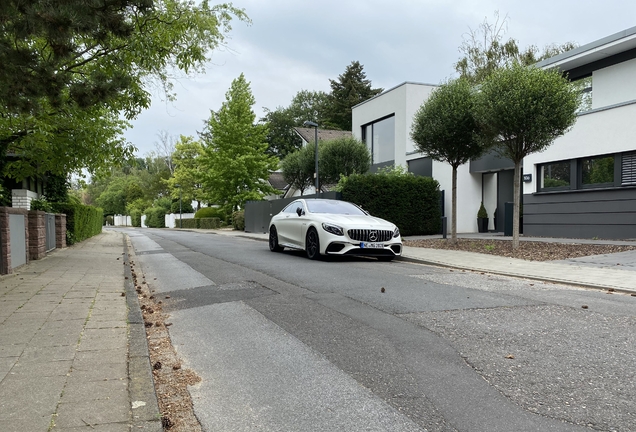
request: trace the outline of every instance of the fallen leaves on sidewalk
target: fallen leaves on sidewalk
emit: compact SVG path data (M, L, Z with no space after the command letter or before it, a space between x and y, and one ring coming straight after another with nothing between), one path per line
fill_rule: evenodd
M459 239L456 245L451 244L450 239L428 239L424 240L404 240L404 246L438 249L457 250L509 257L533 261L543 261L560 260L595 255L599 255L636 250L636 246L616 245L577 244L522 241L517 251L512 249L512 241L508 239L497 240L475 239Z

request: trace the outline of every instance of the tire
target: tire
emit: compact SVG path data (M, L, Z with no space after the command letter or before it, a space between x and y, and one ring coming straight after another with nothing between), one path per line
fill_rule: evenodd
M305 250L306 248L307 257L311 260L316 260L320 259L320 246L319 237L317 231L313 227L308 230L306 237Z
M394 258L394 256L379 256L377 257L378 261L387 262L389 262L393 260Z
M275 252L279 252L283 251L284 248L279 245L278 242L277 231L274 225L270 228L269 237L269 245L270 251Z

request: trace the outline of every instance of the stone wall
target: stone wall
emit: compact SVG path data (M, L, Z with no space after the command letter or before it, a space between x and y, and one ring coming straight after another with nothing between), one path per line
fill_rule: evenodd
M14 270L12 266L11 255L11 243L9 215L14 214L19 214L24 216L25 220L25 239L26 261L41 259L46 256L46 221L45 212L41 211L29 211L25 209L8 207L0 207L0 274L11 274ZM66 248L66 214L55 214L56 244L56 248Z
M34 260L42 259L46 254L46 240L45 211L38 211L32 210L28 212L28 230L29 248L28 246L29 254L28 253L29 259Z

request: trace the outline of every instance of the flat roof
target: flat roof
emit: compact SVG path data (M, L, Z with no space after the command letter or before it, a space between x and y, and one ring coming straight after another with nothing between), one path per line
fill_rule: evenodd
M636 27L632 27L627 29L555 56L542 61L534 65L541 68L552 68L557 67L564 72L623 53L636 48Z
M362 105L375 99L384 95L405 85L414 85L434 87L438 87L440 85L423 83L408 81L406 81L393 87L387 90L385 90L381 93L352 107L352 109Z

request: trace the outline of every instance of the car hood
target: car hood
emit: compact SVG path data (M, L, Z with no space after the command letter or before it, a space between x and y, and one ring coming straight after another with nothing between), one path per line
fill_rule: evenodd
M379 229L394 230L396 226L393 224L383 219L371 216L361 215L331 215L323 214L318 217L321 221L338 225L340 225L344 228L349 229Z

